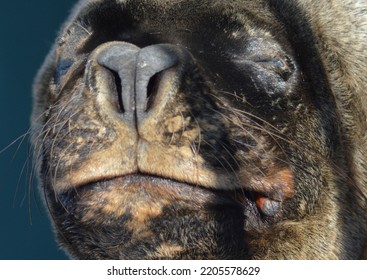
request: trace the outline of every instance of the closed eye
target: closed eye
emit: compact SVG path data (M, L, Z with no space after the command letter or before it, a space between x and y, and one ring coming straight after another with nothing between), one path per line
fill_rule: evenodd
M71 59L61 59L58 63L55 70L54 77L54 82L57 84L59 84L62 78L68 71L73 64L75 62Z
M280 57L263 57L259 56L252 59L252 61L258 64L264 68L268 70L270 70L276 73L283 79L286 81L290 78L295 69L295 67L291 60L288 56Z

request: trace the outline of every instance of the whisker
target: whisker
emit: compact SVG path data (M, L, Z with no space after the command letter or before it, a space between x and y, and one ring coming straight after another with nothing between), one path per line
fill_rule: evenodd
M16 150L16 154L18 152L19 148L22 144L23 143L25 138L30 135L30 131L28 131L26 132L20 136L18 137L5 147L4 148L0 150L0 154L4 152L10 148L14 145L19 141L20 141L20 143L17 148ZM13 158L15 156L14 154Z

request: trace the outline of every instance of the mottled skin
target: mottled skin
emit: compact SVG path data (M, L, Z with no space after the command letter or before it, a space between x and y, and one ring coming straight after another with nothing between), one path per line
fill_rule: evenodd
M367 216L367 152L366 117L367 103L365 91L367 84L367 2L361 1L282 1L262 0L258 1L130 0L96 0L77 3L37 78L34 89L34 109L32 119L34 153L42 189L60 243L74 259L351 259L366 258Z

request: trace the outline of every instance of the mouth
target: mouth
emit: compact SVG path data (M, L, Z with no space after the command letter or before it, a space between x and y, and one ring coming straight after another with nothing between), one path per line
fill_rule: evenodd
M72 213L88 211L96 211L116 217L120 217L124 215L128 212L135 211L139 209L145 209L152 212L159 213L166 207L182 208L200 211L207 208L216 207L234 207L243 208L247 199L245 193L238 190L220 190L181 182L166 178L143 174L132 174L119 177L92 182L78 187L70 189L57 196L60 203L67 213Z
M56 194L61 194L67 191L71 188L79 188L87 185L93 182L98 182L112 180L132 175L143 178L145 175L160 178L172 179L173 182L182 182L194 186L201 186L205 188L222 189L232 190L241 188L238 179L227 170L222 170L215 168L211 168L203 157L194 153L190 147L182 147L164 146L156 142L151 143L140 138L138 147L126 147L118 142L114 143L109 147L100 151L89 154L87 158L72 160L65 164L65 167L61 168L59 162L51 164L49 175L52 174L51 183Z

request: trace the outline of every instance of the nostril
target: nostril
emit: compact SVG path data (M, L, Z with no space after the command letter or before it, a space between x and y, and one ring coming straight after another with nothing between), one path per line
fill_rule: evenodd
M120 76L118 72L108 67L104 66L105 71L106 71L109 77L108 81L109 80L108 84L109 92L113 97L114 101L121 113L125 113L126 109L124 105L122 94L123 90L122 89L122 81Z
M137 57L135 81L135 91L136 109L138 113L147 112L159 104L158 99L163 102L167 101L168 95L167 89L162 88L162 91L160 88L162 85L162 80L166 75L168 70L174 68L179 62L179 56L175 46L162 44L157 45L153 45L143 48L139 53Z
M122 113L126 112L125 111L125 110L122 98L122 81L119 75L116 71L109 69L113 75L115 85L116 89L116 92L118 99L119 106Z
M158 93L159 86L161 79L162 72L157 72L159 73L154 74L150 79L147 86L147 103L145 112L146 111L147 111L153 106L155 97L157 96L157 91Z
M119 42L112 42L110 43L106 43L101 49L97 56L97 63L107 69L110 73L113 85L111 85L111 93L116 96L116 103L118 100L118 106L120 110L124 115L125 118L133 118L133 114L135 110L135 100L134 100L136 59L140 49L136 46L130 44Z

